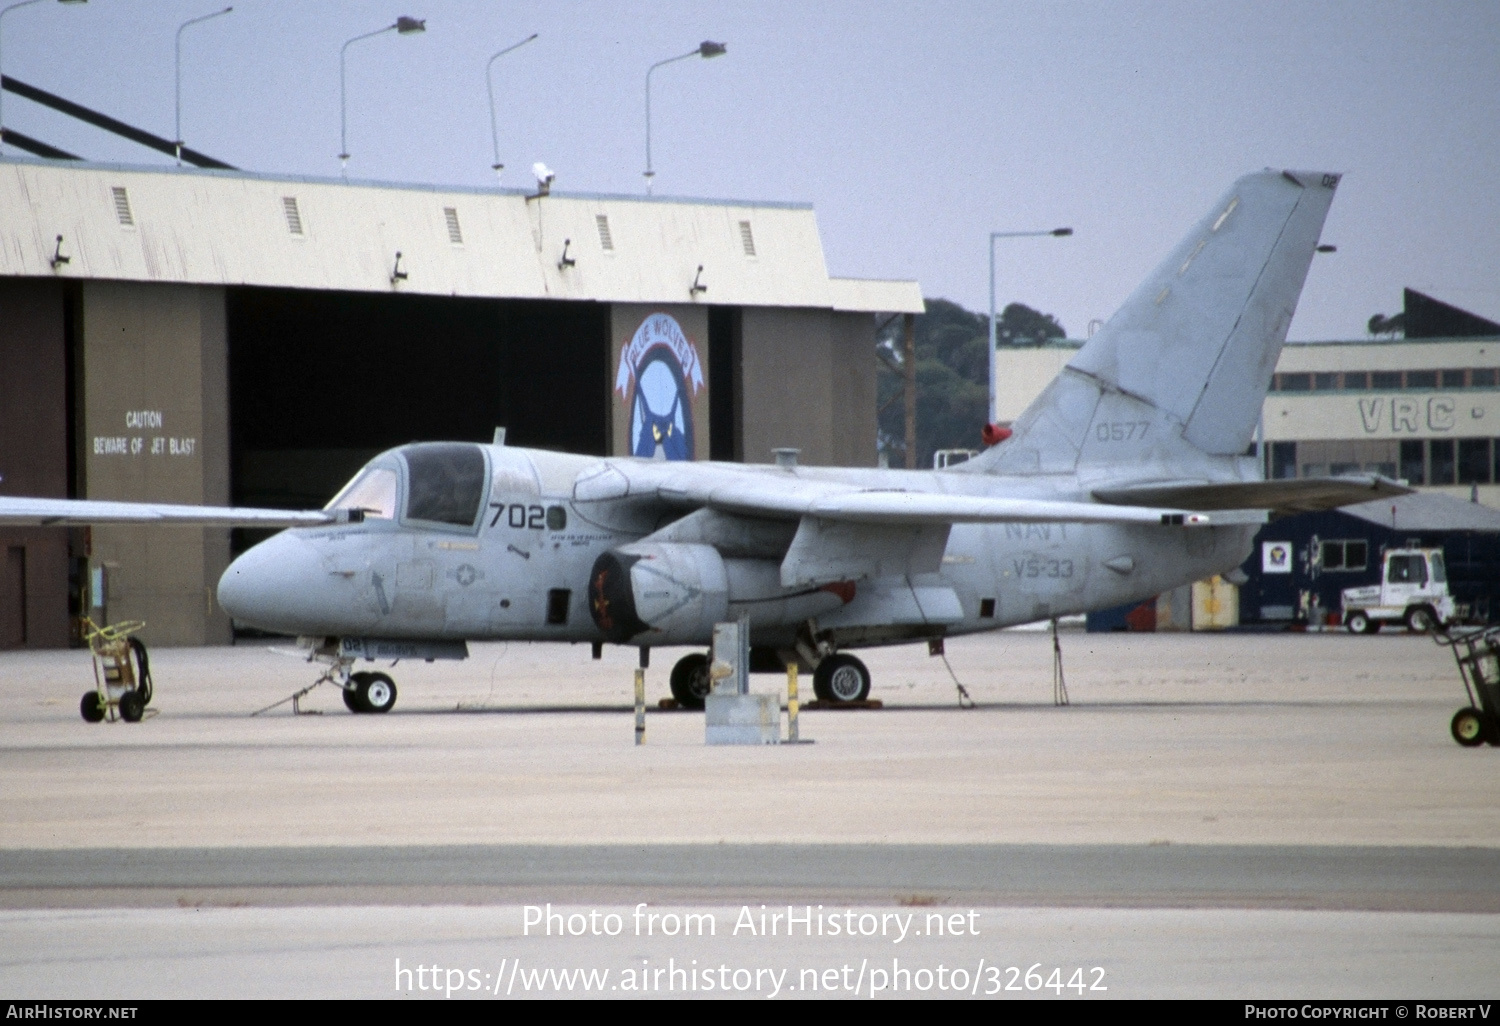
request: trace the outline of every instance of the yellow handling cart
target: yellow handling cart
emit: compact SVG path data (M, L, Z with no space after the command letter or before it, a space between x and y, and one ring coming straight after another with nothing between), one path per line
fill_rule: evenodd
M95 688L83 694L80 704L80 714L85 721L94 723L118 718L127 722L138 722L146 716L153 690L146 645L136 635L146 624L141 621L127 621L102 627L85 618L84 623L85 637L93 656Z

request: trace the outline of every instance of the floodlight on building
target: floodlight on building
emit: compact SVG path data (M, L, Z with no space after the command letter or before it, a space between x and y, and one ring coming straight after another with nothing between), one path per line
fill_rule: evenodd
M534 33L526 38L497 52L490 58L486 68L486 80L494 149L494 160L492 167L497 177L497 184L499 184L504 166L500 159L496 110L492 78L493 65L497 59L521 47L538 38L538 33Z
M989 232L989 323L988 356L988 405L986 411L986 422L995 415L996 391L996 382L995 378L996 362L997 328L995 272L995 240L1005 238L1053 237L1067 237L1073 234L1072 227L1061 227L1050 230L1032 231Z
M181 126L181 49L183 31L193 25L231 13L234 7L230 6L218 11L191 19L181 24L177 29L175 49L175 103L174 146L177 166L181 166L183 145Z
M696 56L706 59L722 55L727 52L727 44L711 41L703 41L695 50L657 62L648 69L645 90L646 136L646 169L644 173L647 185L647 194L651 195L654 176L651 148L651 76L657 68Z
M341 146L339 156L343 173L347 175L347 163L349 156L347 143L346 94L346 54L349 47L354 43L393 31L405 35L425 32L425 19L418 19L408 16L400 16L394 23L380 29L351 38L342 45L340 56L340 72Z

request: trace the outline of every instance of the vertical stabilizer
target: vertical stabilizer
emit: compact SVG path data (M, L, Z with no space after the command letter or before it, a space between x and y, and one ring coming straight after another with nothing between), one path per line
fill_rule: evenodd
M1240 178L1016 422L1014 437L978 459L974 469L1017 473L1073 470L1081 463L1178 462L1201 464L1203 456L1237 456L1248 448L1339 177L1335 174L1267 170Z

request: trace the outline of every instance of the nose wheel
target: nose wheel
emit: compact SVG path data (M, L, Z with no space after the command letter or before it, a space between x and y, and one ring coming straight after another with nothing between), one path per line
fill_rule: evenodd
M359 672L349 675L349 684L341 690L344 702L352 713L386 713L394 706L397 695L396 685L389 675L379 672Z

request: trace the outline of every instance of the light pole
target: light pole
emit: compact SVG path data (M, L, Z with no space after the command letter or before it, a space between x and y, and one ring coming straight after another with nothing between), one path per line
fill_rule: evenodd
M183 145L181 127L181 43L183 31L192 25L231 13L233 9L232 5L216 12L188 20L179 26L176 35L175 88L176 103L175 108L175 123L174 142L177 166L181 166L182 162L181 157Z
M20 0L20 2L14 3L0 10L0 24L3 24L4 16L14 10L32 5L42 0ZM3 152L3 117L0 117L0 152ZM71 4L79 4L87 2L87 0L59 0L60 3ZM0 88L0 109L3 109L3 88Z
M997 338L995 268L995 240L1004 238L1053 237L1065 237L1073 235L1073 229L1068 226L1046 231L990 232L989 237L989 300L988 349L988 407L986 411L986 422L995 417L997 385L996 378L996 354Z
M695 56L699 56L706 59L724 54L727 49L726 44L710 41L705 41L692 51L653 64L647 71L645 93L646 131L646 169L644 173L647 185L647 194L651 195L654 175L651 151L651 76L657 68Z
M492 78L492 69L495 61L500 57L529 43L539 37L536 32L526 38L494 54L489 60L486 70L486 79L490 110L490 115L494 148L494 162L491 167L496 172L498 186L500 182L504 166L500 159L498 143L498 132Z
M407 16L400 16L395 23L380 29L354 37L343 44L340 57L341 115L341 150L339 155L342 173L347 177L347 162L349 158L347 143L346 118L346 54L349 46L356 42L374 37L393 30L403 35L425 32L425 21Z

